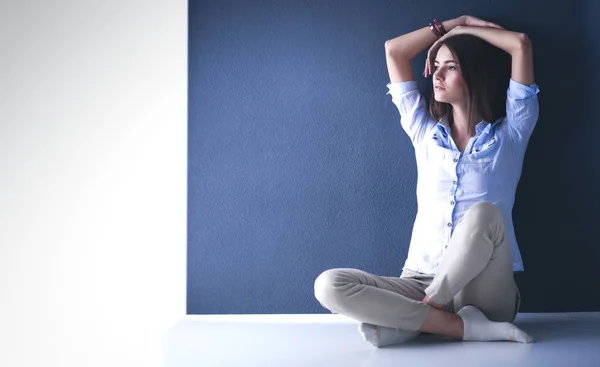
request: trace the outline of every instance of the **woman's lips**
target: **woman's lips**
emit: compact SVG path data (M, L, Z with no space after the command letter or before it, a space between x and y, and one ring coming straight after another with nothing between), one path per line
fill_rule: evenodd
M437 86L433 87L437 90L444 90L446 89L440 86L435 85Z

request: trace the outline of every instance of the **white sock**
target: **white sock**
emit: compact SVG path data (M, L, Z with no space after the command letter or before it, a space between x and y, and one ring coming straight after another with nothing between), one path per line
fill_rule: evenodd
M382 347L394 344L403 343L416 338L421 333L417 331L414 332L398 330L366 323L361 323L359 326L359 330L365 340L376 347Z
M463 340L474 341L490 341L505 340L525 343L529 343L533 341L532 337L512 324L507 322L495 322L491 321L476 307L472 305L467 305L456 313L463 319L464 325L464 333Z

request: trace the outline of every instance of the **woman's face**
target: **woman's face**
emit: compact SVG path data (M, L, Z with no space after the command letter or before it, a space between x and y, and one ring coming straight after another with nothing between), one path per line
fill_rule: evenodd
M455 61L453 56L449 49L446 45L442 45L439 49L434 63L433 84L433 90L435 99L440 102L462 104L460 103L466 99L466 93L458 61ZM438 89L438 86L443 87Z

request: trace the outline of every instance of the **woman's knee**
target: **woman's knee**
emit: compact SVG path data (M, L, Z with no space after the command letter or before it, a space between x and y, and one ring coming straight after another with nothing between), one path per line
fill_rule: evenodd
M314 293L317 300L323 305L331 304L332 300L334 302L340 290L339 286L348 283L347 275L343 269L329 269L322 272L316 279L314 285Z
M502 220L502 214L498 206L490 202L481 201L474 204L466 211L465 217L471 220L480 221L484 224L487 224L491 221L498 220Z

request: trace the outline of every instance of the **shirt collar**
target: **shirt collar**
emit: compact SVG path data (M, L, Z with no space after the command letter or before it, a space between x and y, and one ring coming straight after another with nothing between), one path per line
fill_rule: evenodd
M489 132L490 128L498 123L502 118L500 118L492 123L483 120L475 126L476 130L476 136L477 136L484 132ZM445 116L437 123L438 131L443 134L446 135L450 134L450 128L447 116Z

